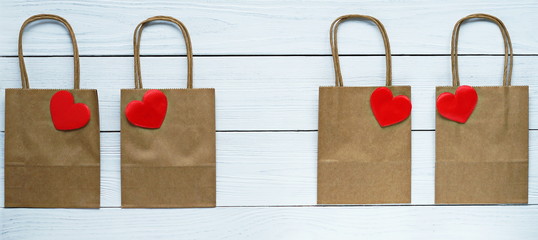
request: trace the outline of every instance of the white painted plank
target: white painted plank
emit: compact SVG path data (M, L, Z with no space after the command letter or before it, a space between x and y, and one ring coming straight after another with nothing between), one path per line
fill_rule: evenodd
M246 0L226 2L222 1L200 1L192 0L179 2L174 0L148 1L96 0L92 1L77 0L55 1L30 0L26 1L0 1L0 19L3 23L0 38L0 55L17 55L16 44L20 25L26 18L39 13L51 13L63 16L73 25L82 55L119 55L132 54L132 36L135 25L148 17L156 15L170 15L178 18L185 23L191 33L194 54L330 54L328 33L331 22L338 16L351 13L373 15L386 25L394 54L448 54L451 32L457 20L471 13L483 12L495 15L504 21L512 37L515 53L538 53L538 32L532 31L538 23L538 5L535 0L495 1L470 1L466 0L446 1L423 1L419 0L407 1L378 0L354 1L341 0L333 1L250 1ZM58 24L42 24L38 27L30 27L25 37L26 53L32 55L71 54L70 44L65 30ZM341 39L342 53L382 53L382 42L379 34L373 24L361 23L349 24L342 24ZM498 29L493 24L482 22L462 27L461 53L502 53L502 43ZM146 30L143 40L143 54L184 54L178 31L169 26L154 26Z
M247 133L219 132L217 136L217 206L269 206L292 205L316 205L317 163L317 132L251 132ZM435 131L413 131L412 139L412 204L434 204L434 193ZM102 133L101 202L101 207L117 207L121 206L120 187L120 166L119 133ZM538 131L530 131L529 204L538 204L538 168L536 164L538 157ZM0 198L3 198L3 184L0 185ZM3 181L3 162L2 164L0 184Z
M43 239L136 239L323 239L456 239L505 239L534 240L538 234L538 205L529 206L435 206L369 207L365 206L351 207L286 207L276 208L272 207L191 209L109 209L91 210L43 209L0 209L0 214L3 218L1 239L8 240Z
M219 57L217 58L196 58L194 86L203 88L210 87L216 88L217 130L317 130L318 108L318 87L332 85L334 81L331 57ZM412 119L412 129L435 129L435 86L451 84L450 62L449 57L394 57L394 85L411 85L413 106ZM134 88L133 77L132 58L115 58L82 58L81 88L95 88L99 90L101 125L103 131L119 131L119 88ZM72 88L72 58L31 58L26 61L30 79L30 86L34 88ZM185 88L185 63L183 58L160 58L151 57L142 59L144 82L144 86L150 88ZM372 86L384 84L384 63L382 57L343 57L342 63L345 86ZM482 57L462 57L460 61L461 83L476 85L500 85L502 76L502 57ZM514 85L530 85L530 129L538 129L538 73L535 69L538 64L538 57L516 57L513 81ZM17 58L0 58L0 81L2 88L21 88ZM0 116L3 116L4 108L3 90L0 96ZM0 118L0 130L4 129L4 117Z
M195 59L194 87L216 87L217 130L317 130L318 108L318 87L334 85L334 75L331 57L200 57ZM394 57L394 85L411 85L413 106L412 117L412 129L435 129L435 86L451 84L450 62L449 57ZM119 131L119 88L134 88L132 57L81 58L81 87L86 88L98 88L100 103L101 131ZM72 58L28 58L27 62L31 88L72 88ZM148 57L142 59L142 69L145 88L185 88L186 65L184 58ZM343 57L342 63L345 86L372 86L384 84L385 73L383 57ZM477 57L461 57L460 64L461 80L463 84L479 85L501 85L503 57L475 56ZM538 57L523 56L515 58L515 63L513 85L530 85L530 129L538 129ZM0 88L21 88L18 60L14 58L0 58ZM0 130L4 129L4 98L1 90L0 101Z

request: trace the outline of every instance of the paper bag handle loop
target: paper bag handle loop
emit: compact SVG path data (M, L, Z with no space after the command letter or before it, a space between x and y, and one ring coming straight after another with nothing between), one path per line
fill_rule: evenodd
M461 19L455 24L454 29L452 34L451 49L451 56L452 74L453 86L460 86L458 67L458 44L459 32L461 25L467 20L475 18L484 19L488 20L496 24L499 28L501 32L503 38L505 54L504 57L503 85L504 86L511 86L511 81L513 65L513 50L511 40L508 32L504 24L501 20L494 16L481 13L469 15Z
M337 40L337 34L338 28L340 23L350 19L366 19L371 21L377 26L381 33L383 40L385 48L386 64L386 86L392 86L392 70L391 59L390 44L388 38L387 33L382 23L377 19L373 17L366 15L351 14L349 15L344 15L339 17L331 24L330 33L330 42L332 53L335 72L335 85L338 87L343 87L343 82L340 65L339 58Z
M180 29L183 35L185 41L187 60L188 69L187 76L187 88L193 88L193 60L192 47L190 37L186 27L183 23L176 19L172 17L168 16L155 16L147 19L139 23L135 29L133 38L134 52L134 60L135 82L135 88L142 88L142 81L140 65L140 42L142 31L146 24L155 21L165 21L170 22L177 25Z
M30 88L29 83L28 76L24 60L22 43L23 39L23 33L26 26L32 22L39 20L46 19L55 20L63 24L67 29L71 38L72 43L73 47L74 69L74 89L79 89L80 85L80 70L79 55L77 43L75 35L73 30L70 24L63 18L59 16L50 14L39 14L30 17L23 23L20 29L18 43L18 54L19 64L21 75L22 88L26 89Z

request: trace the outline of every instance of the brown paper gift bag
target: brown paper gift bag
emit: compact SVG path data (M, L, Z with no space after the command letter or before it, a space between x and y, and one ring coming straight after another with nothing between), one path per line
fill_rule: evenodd
M512 60L512 47L509 35L503 23L495 17L484 14L473 14L459 20L454 27L451 50L453 87L436 87L436 96L438 96L436 120L436 186L435 201L439 204L483 204L506 203L527 203L528 167L528 86L511 86ZM504 40L505 48L505 60L503 82L503 86L483 86L477 87L461 86L459 81L457 57L457 44L460 25L467 20L476 18L485 19L495 23L499 26ZM456 98L459 103L449 102L441 102L443 97L453 98L457 88ZM464 103L475 104L474 111L470 108L465 112ZM460 109L459 116L454 109Z
M66 20L58 16L45 14L32 16L24 22L20 30L18 55L21 72L22 89L6 89L5 100L6 104L5 125L5 207L23 207L100 208L100 158L98 97L96 89L79 89L80 76L78 51L75 37L72 28ZM25 27L32 22L42 19L51 19L61 22L68 30L72 40L74 55L74 89L69 90L47 89L30 89L22 51L22 37Z
M320 87L319 92L318 168L318 204L370 204L393 203L410 203L411 171L411 121L408 117L411 110L409 99L411 92L410 86L391 86L391 62L390 47L387 35L383 25L373 17L361 15L347 15L337 18L332 24L330 34L336 81L336 87ZM337 32L339 23L349 19L367 19L375 23L381 32L386 50L386 62L387 66L386 87L343 87L343 83L340 68L337 44ZM403 95L396 98L406 98L408 103L407 115L396 124L382 127L382 123L377 121L373 113L371 98L377 89L390 89L394 95Z
M216 167L215 108L215 89L193 89L193 61L191 43L187 29L181 22L171 17L161 16L156 16L141 22L137 27L134 34L135 89L121 89L121 160L122 182L122 207L130 208L215 207L216 203ZM187 50L188 70L187 89L170 89L150 90L142 88L140 65L140 40L142 31L145 25L153 21L167 21L175 24L182 30Z

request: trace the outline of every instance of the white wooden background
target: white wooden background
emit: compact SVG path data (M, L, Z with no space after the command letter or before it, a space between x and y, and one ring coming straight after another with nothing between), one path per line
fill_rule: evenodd
M17 52L18 29L24 20L33 14L50 13L65 17L75 29L81 56L81 87L99 89L102 153L101 210L66 209L0 209L0 239L346 239L538 239L538 58L538 4L537 0L491 1L466 0L448 1L393 0L245 1L138 1L32 0L20 1L0 0L0 139L4 130L4 88L20 88ZM133 88L132 32L137 23L153 15L171 15L183 21L191 33L195 58L194 64L195 87L216 87L217 141L217 209L120 209L119 88ZM492 14L503 20L510 33L516 55L513 80L514 85L530 85L530 142L529 205L443 206L434 205L434 144L435 85L450 85L449 44L453 24L460 18L477 11ZM388 31L393 53L394 85L412 85L412 204L406 205L316 206L317 116L318 87L334 83L328 36L329 24L338 16L350 13L373 15L381 20ZM32 88L72 88L72 54L68 35L61 25L48 22L29 26L24 38L30 82ZM145 29L142 44L142 69L145 87L152 88L184 87L186 68L185 54L178 30L171 25L159 24ZM362 22L342 23L340 38L345 85L381 85L385 81L382 39L373 24ZM500 85L502 72L502 42L496 25L481 21L462 26L460 45L462 83L476 85ZM0 184L0 201L3 207L3 184ZM3 168L3 143L0 151ZM0 178L3 183L3 169Z

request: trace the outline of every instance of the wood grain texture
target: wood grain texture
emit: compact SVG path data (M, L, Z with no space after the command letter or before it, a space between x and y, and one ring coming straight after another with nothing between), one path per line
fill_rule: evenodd
M0 131L4 130L4 88L20 88L20 77L16 56L19 27L26 18L39 13L57 14L66 18L75 30L81 55L82 88L98 88L101 111L101 210L56 209L0 209L0 239L334 239L535 239L538 235L538 84L538 31L533 31L538 23L538 5L535 0L448 1L342 0L277 1L217 1L67 0L61 1L27 0L22 1L0 1L0 117ZM217 209L120 209L120 137L119 132L120 88L133 88L132 34L137 23L153 15L171 15L185 23L192 37L194 55L194 86L216 88L217 148ZM435 85L450 85L450 35L455 22L462 17L475 12L489 13L503 20L510 33L516 54L513 84L530 86L530 127L529 205L463 206L434 206L435 124ZM383 22L389 35L393 56L394 85L412 85L412 204L401 206L316 206L318 87L334 85L334 75L330 54L328 30L331 22L338 16L351 13L372 15ZM25 55L42 56L26 58L32 88L72 88L72 59L64 56L73 55L67 33L61 25L48 22L29 25L24 36ZM167 23L146 27L142 41L142 55L165 55L142 58L143 85L149 88L185 88L186 64L184 47L178 30ZM384 57L364 55L384 54L381 36L373 24L362 22L343 23L339 35L340 53L363 56L341 57L345 86L377 86L384 82ZM474 55L460 58L461 83L475 85L500 85L502 73L502 57L481 55L503 54L502 41L497 27L490 23L479 21L461 27L459 53ZM0 206L4 206L3 157L0 157Z
M489 239L493 240L502 239L535 240L538 233L538 205L524 205L522 206L417 206L311 207L273 207L190 209L102 209L98 210L54 209L0 209L0 216L9 220L2 222L2 240L51 239L57 240L68 239L245 239L355 239L359 238L376 239Z
M505 23L514 43L514 52L520 54L538 54L538 32L532 31L538 23L538 7L534 0L452 1L412 1L376 0L353 1L344 0L330 1L280 1L276 0L256 1L200 1L192 0L179 2L174 0L148 1L97 0L91 1L78 0L54 1L30 0L26 1L1 1L0 6L3 23L0 38L0 56L16 55L16 44L19 28L24 20L34 14L48 13L61 15L72 24L79 43L80 53L84 55L119 55L132 54L132 35L136 24L149 17L156 15L171 15L184 22L191 34L194 53L203 55L230 54L330 54L328 32L331 22L338 16L351 13L373 15L386 26L394 54L448 54L451 31L457 20L471 13L483 12L497 16ZM63 28L58 24L40 24L38 28L32 23L25 35L26 53L32 55L71 54L71 46ZM344 23L340 32L341 53L376 54L383 53L381 37L374 25L369 23ZM461 27L461 53L502 53L502 42L498 28L494 24L481 22ZM141 54L184 54L184 48L181 44L178 31L169 25L149 27L145 32L142 43L146 48Z
M217 130L315 130L318 126L318 90L320 86L329 86L334 84L334 75L331 57L200 57L194 59L194 88L216 88L216 104ZM393 67L394 77L394 85L412 85L412 130L431 130L435 128L435 86L446 86L451 84L450 58L446 56L408 57L394 57ZM129 57L111 57L101 58L87 57L81 59L81 88L98 88L102 131L119 131L120 88L134 88L133 71L133 59ZM174 57L146 57L141 59L144 86L148 88L186 88L186 58ZM56 58L44 57L26 59L31 88L72 88L72 58ZM342 66L345 86L378 86L384 84L385 74L384 58L376 56L371 57L342 57ZM503 57L474 56L472 57L460 57L460 71L462 84L479 85L501 85L502 79ZM535 70L538 65L538 57L522 56L515 58L513 85L530 85L530 129L538 129L538 71ZM0 58L1 88L21 88L18 60L14 58ZM4 97L0 94L0 116L4 115ZM4 118L0 117L0 130L4 129Z
M317 132L218 132L217 137L217 206L269 206L316 205L317 161ZM412 204L434 204L435 131L413 131L412 136ZM102 133L101 168L101 207L121 207L120 180L120 133ZM538 204L538 168L535 164L538 158L538 131L530 131L529 204ZM3 200L3 184L0 184L0 196ZM3 173L3 159L1 163Z

